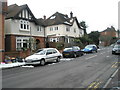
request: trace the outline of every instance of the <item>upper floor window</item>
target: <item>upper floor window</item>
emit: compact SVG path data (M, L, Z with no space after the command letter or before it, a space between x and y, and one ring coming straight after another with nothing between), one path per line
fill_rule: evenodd
M74 33L76 33L76 28L74 28Z
M67 27L66 30L68 33L70 30L70 28Z
M58 27L55 27L55 30L58 30Z
M30 30L30 23L28 21L24 20L20 20L20 30Z
M38 32L41 32L42 30L41 26L38 26L37 29Z
M53 31L53 27L50 27L50 31Z

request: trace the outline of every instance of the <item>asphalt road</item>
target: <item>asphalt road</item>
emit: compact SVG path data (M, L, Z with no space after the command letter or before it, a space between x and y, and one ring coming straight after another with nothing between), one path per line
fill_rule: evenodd
M118 64L120 63L118 60L118 56L116 55L112 55L111 52L111 48L109 47L105 48L103 48L98 51L98 53L95 53L87 54L81 57L79 57L72 59L62 59L61 62L52 64L48 64L44 66L28 67L20 67L9 69L3 70L2 73L2 88L88 88L86 89L93 88L102 88L105 84L107 81L116 70L118 68Z

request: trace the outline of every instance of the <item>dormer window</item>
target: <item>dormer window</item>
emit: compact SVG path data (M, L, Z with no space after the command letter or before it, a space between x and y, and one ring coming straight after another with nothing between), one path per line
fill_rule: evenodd
M29 32L30 28L30 23L28 21L24 20L20 20L20 30L28 30Z

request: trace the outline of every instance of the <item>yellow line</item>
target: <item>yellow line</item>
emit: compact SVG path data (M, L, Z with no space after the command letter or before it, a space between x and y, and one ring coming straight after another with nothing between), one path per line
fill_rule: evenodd
M89 90L89 88L93 88L91 87L97 83L95 82L94 82L90 84L86 90Z
M95 89L98 88L101 82L98 82L94 87Z
M111 66L112 68L117 66L115 65L119 62L116 62Z

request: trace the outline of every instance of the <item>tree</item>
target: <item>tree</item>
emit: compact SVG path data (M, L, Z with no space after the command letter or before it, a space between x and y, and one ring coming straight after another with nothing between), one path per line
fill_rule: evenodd
M84 35L88 35L87 34L86 28L89 26L87 26L85 21L81 21L83 22L80 22L80 26L84 31Z
M99 45L99 41L100 33L97 31L92 31L89 35L88 33L88 37L92 40L94 44Z

